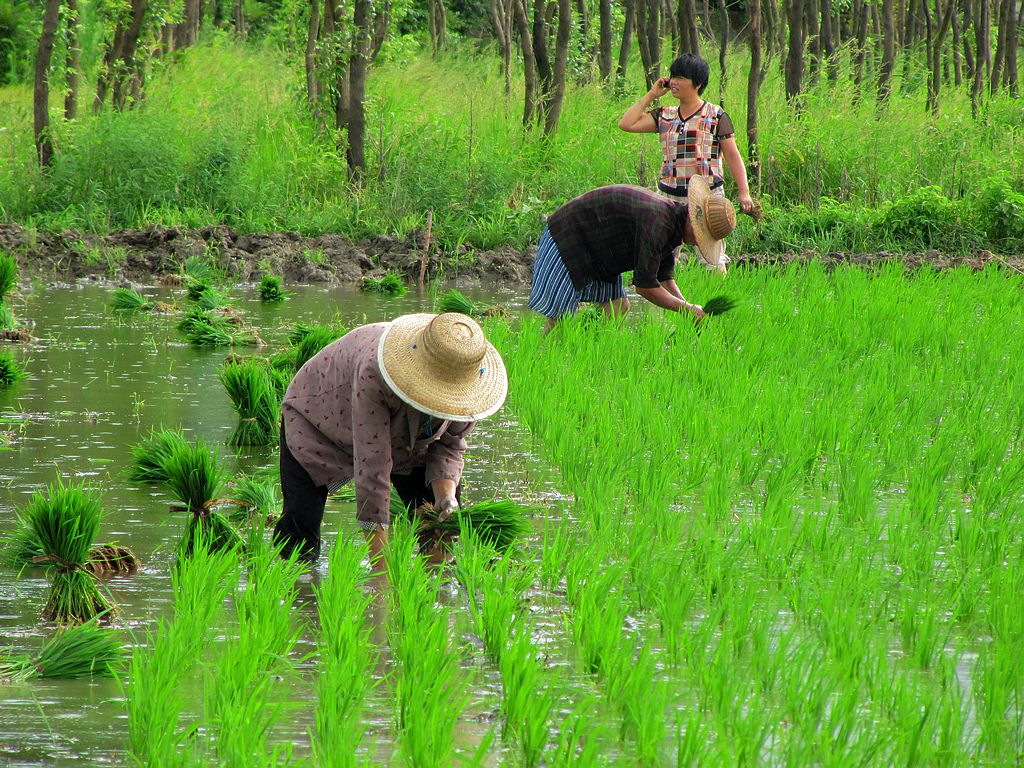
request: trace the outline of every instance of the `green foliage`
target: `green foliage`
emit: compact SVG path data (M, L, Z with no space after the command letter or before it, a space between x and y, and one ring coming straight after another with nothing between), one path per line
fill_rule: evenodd
M112 309L116 312L125 314L143 311L148 311L152 309L152 304L141 294L131 288L119 287L114 290L111 301Z
M960 215L960 207L946 196L938 186L924 186L890 203L882 211L878 224L892 240L900 244L901 249L914 250L929 250L934 249L950 252L959 252L978 245L977 238Z
M282 281L280 277L269 275L265 275L260 279L259 291L260 299L265 302L273 302L271 303L283 302L287 297L285 292L282 288Z
M294 346L293 367L296 372L310 359L331 343L342 337L348 330L342 327L313 324L297 324L289 336L289 343Z
M473 315L479 311L477 305L456 289L452 289L441 294L437 299L435 303L436 311L440 313L451 312L456 312L468 315Z
M1024 251L1024 195L1012 189L1009 183L1003 179L996 179L983 183L975 205L976 211L976 219L981 230L991 242L998 244L1004 251L1019 253Z
M4 350L0 352L0 387L8 386L16 382L25 378L26 374L19 362L17 361L11 352Z
M390 272L381 277L364 277L361 284L364 291L373 292L391 296L403 296L408 290L401 276Z
M231 360L220 370L219 377L226 390L239 417L239 424L228 439L228 445L271 445L277 441L280 416L280 402L277 385L268 365L263 359L251 357Z
M18 279L18 267L17 262L14 257L4 252L0 252L0 305L2 305L11 291L16 287Z
M123 665L125 656L122 642L116 633L100 627L94 619L84 623L63 628L59 630L45 642L37 654L19 658L10 654L0 653L0 681L21 680L33 678L45 679L62 678L110 677Z
M165 483L169 480L168 465L170 457L174 454L181 451L187 443L181 430L160 429L151 431L149 435L131 448L133 462L129 472L129 478L135 482L158 483Z
M102 510L98 493L73 483L66 485L59 479L44 493L35 493L19 518L22 527L29 529L42 554L35 559L51 570L52 579L44 613L45 617L60 624L82 623L113 610L92 576L85 569L91 548L98 533Z

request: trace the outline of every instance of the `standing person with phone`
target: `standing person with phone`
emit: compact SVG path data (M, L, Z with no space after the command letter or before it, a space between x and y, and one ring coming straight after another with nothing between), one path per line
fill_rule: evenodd
M757 207L750 193L745 166L735 142L735 130L727 113L719 106L704 100L701 95L709 82L710 67L701 57L687 53L672 62L669 78L659 78L648 92L626 110L619 123L619 128L628 133L659 133L663 154L658 190L664 195L673 199L688 198L690 178L696 175L703 177L713 194L724 195L723 157L738 188L738 202L743 213L756 215ZM697 253L708 269L726 273L728 259L723 248L719 254L704 254L698 246ZM670 92L679 102L677 106L651 108L652 102Z

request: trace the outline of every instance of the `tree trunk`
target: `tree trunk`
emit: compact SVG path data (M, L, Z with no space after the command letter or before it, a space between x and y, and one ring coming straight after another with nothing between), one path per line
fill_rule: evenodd
M989 0L978 0L978 14L974 21L976 37L976 57L972 95L972 115L976 118L979 112L985 78L989 71L991 59L989 39L989 32L991 24L991 12Z
M36 54L33 99L34 123L34 137L37 154L41 165L44 169L51 164L53 153L52 138L50 134L49 103L49 70L51 64L56 32L59 20L60 0L47 0L45 5L42 28Z
M676 14L680 40L680 46L675 52L677 56L686 52L700 56L700 43L697 22L697 12L695 0L678 0Z
M869 3L863 2L858 4L856 15L856 38L854 60L854 75L855 91L854 98L859 100L861 86L864 74L864 67L867 51L866 43L870 8Z
M1004 84L1012 97L1018 97L1018 32L1020 25L1020 18L1024 16L1024 4L1022 4L1020 15L1015 14L1012 6L1008 20L1006 65L1004 79Z
M511 0L490 0L488 7L488 14L491 21L495 36L498 42L504 80L504 94L507 99L511 93L511 54L512 38L510 25L511 21Z
M660 18L661 5L660 0L638 0L640 14L637 18L638 41L640 42L641 59L644 66L646 83L648 90L660 74L660 33L661 29Z
M936 115L939 113L939 95L941 83L941 69L942 51L955 9L955 0L947 0L946 9L942 9L940 0L935 0L935 22L937 26L931 57L931 66L929 90L931 112ZM927 14L927 0L923 0Z
M789 37L788 52L786 60L785 83L787 99L792 102L798 102L802 91L802 83L804 63L803 58L804 39L802 14L803 6L803 0L786 0L787 18L789 29Z
M131 80L136 74L136 67L135 56L148 5L148 0L131 0L131 21L124 34L121 56L121 64L114 79L113 101L116 109L123 110L132 87Z
M636 6L642 0L622 0L625 7L624 23L617 64L616 77L617 85L621 87L625 81L634 28L636 24Z
M838 79L838 57L832 22L832 9L831 0L820 0L821 19L820 36L826 59L828 81L835 83Z
M116 63L120 57L125 33L125 27L119 22L116 27L113 38L106 50L103 59L97 78L97 87L93 105L93 111L96 115L102 110L106 100L106 96L114 75Z
M810 87L814 88L818 84L823 61L820 33L819 10L820 0L805 0L804 17L807 28L807 35L809 40L810 58L809 75Z
M960 51L962 43L959 16L954 7L952 19L952 26L953 38L951 46L954 70L954 84L957 89L962 85L963 78L961 52Z
M598 67L599 77L602 83L606 84L610 82L612 69L612 9L610 0L599 0L599 31L598 54Z
M66 31L67 49L66 72L67 87L64 104L64 116L66 120L73 120L77 118L79 83L79 74L81 54L81 47L79 35L80 25L80 16L77 0L66 0Z
M964 3L964 13L962 43L964 62L966 69L965 75L967 79L973 81L975 61L969 37L969 33L972 26L972 2L969 0Z
M513 5L515 21L517 27L524 68L524 103L523 124L526 128L533 123L537 109L537 99L538 81L536 69L536 61L533 49L531 28L524 0L511 0Z
M441 50L446 45L446 28L447 24L445 0L428 0L428 6L429 22L428 26L431 43L433 58L437 58Z
M543 115L548 115L552 91L553 71L548 53L548 24L546 14L546 0L534 0L534 11L532 31L532 39L534 55L539 83L538 104Z
M761 22L761 13L760 0L748 0L748 7L750 26L750 45L751 61L747 87L747 103L748 181L750 189L758 189L760 181L760 168L758 134L758 103L761 78L762 57Z
M320 0L310 0L310 12L304 58L305 65L307 92L307 103L312 113L318 112L319 94L319 81L317 76L316 57L316 45L320 30Z
M877 99L880 104L887 103L891 90L891 79L894 65L895 53L895 37L893 0L882 0L883 54L879 74Z
M360 182L365 172L365 95L368 59L368 51L372 26L371 0L355 0L354 7L351 50L349 58L349 102L347 163L349 178Z
M592 82L596 55L596 49L591 39L590 32L590 19L586 0L576 0L576 5L574 17L578 22L578 47L580 62L578 69L578 82L584 84Z
M243 39L247 38L247 26L244 13L244 7L243 0L235 0L233 12L234 27L236 36Z
M558 0L558 25L555 50L555 62L551 95L548 107L543 131L545 137L553 136L557 128L565 92L568 51L572 30L572 0Z
M720 106L725 107L725 97L728 75L726 63L727 63L727 49L730 33L729 17L725 0L717 0L721 18L721 36L719 54L719 60L721 75L719 101Z

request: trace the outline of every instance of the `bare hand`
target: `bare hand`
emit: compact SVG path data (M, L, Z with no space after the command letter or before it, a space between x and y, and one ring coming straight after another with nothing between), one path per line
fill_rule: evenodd
M759 208L749 193L745 194L740 194L738 198L741 210L745 214L755 216L755 213Z
M655 99L659 98L669 92L669 78L659 77L653 84L649 92L650 96Z
M437 518L439 522L443 522L448 519L451 515L459 509L459 504L455 497L453 495L443 497L436 502L434 508L437 514Z

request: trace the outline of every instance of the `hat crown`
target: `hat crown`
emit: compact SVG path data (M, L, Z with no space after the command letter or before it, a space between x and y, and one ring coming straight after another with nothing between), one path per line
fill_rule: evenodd
M704 201L703 210L704 222L708 232L715 240L721 240L728 236L734 229L736 225L736 214L733 206L725 197L710 196Z
M487 350L487 343L482 330L478 324L468 316L457 313L444 313L436 316L423 330L421 341L425 353L433 359L433 364L451 373L475 373Z

